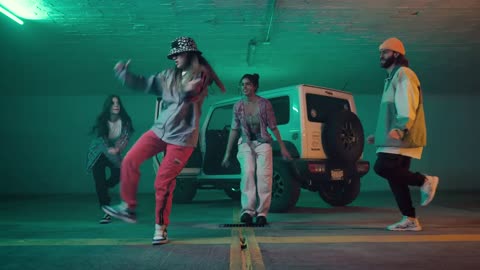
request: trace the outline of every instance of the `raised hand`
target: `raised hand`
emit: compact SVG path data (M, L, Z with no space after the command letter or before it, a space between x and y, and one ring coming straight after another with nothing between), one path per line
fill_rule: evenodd
M120 72L125 69L127 69L131 61L131 59L130 59L125 63L122 61L117 62L114 67L114 71L118 73L119 72Z

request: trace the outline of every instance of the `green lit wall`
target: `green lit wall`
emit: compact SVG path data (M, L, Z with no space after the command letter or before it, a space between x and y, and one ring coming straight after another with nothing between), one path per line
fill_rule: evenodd
M89 141L88 132L103 102L104 96L29 96L25 97L2 97L0 101L0 110L2 117L2 145L0 169L2 173L0 193L85 193L94 192L93 180L90 175L85 175L84 168L86 151ZM480 131L472 109L480 102L479 96L444 96L426 95L425 100L429 137L429 145L425 150L423 160L413 162L413 168L427 173L440 175L442 179L442 189L467 190L480 188L473 169L478 166L475 157L478 148L475 143L477 135ZM123 102L133 119L136 130L134 140L150 127L153 119L155 97L138 95L132 96L124 95ZM355 97L359 114L367 133L374 129L379 95L359 95ZM153 180L154 176L151 160L145 162L142 168L143 174L139 188L140 192L149 192L153 190ZM387 183L371 172L364 179L363 190L381 190L388 189ZM375 157L373 146L366 146L364 158L373 162ZM214 100L221 97L213 96L209 100Z
M210 1L211 10L201 11L182 6L170 7L153 12L148 8L157 2L145 0L144 5L126 8L111 1L99 1L102 14L96 13L97 7L86 10L82 7L64 7L66 12L78 12L68 17L55 17L50 20L28 20L21 26L0 14L0 135L2 142L0 169L0 193L93 193L94 189L91 177L84 172L85 156L89 141L88 132L107 93L121 94L126 107L133 118L136 130L133 141L152 125L155 99L122 89L113 77L112 68L116 60L132 58L132 69L139 74L150 74L172 65L166 58L170 41L176 36L185 34L195 36L199 46L226 84L230 97L237 94L237 83L242 74L257 72L261 75L260 84L262 90L302 83L320 85L354 92L358 112L367 134L373 131L385 72L378 65L378 43L390 35L405 37L409 60L424 86L429 144L421 161L413 161L413 168L428 173L441 175L441 189L480 189L480 184L474 171L477 166L476 154L480 151L476 136L480 131L476 114L480 96L475 85L480 48L478 41L471 33L478 29L478 23L467 29L461 24L460 31L453 31L459 18L433 18L444 24L419 24L414 19L388 16L395 10L388 7L360 10L355 8L320 10L318 14L304 6L299 9L285 6L281 8L273 28L270 42L258 42L251 66L246 62L250 38L261 40L265 32L265 2L257 1L241 9L235 1ZM146 161L142 168L141 192L150 192L153 188L153 171L151 161ZM386 183L371 172L364 179L363 190L384 190L388 188ZM347 27L343 22L353 14L362 27ZM375 158L373 146L366 146L364 157L373 163ZM205 103L205 112L209 102L222 98L217 91ZM189 13L196 11L200 15L198 23ZM423 21L428 22L436 13L425 14ZM175 20L178 15L188 15L190 20ZM393 23L389 24L377 20L378 16ZM298 1L303 6L313 1ZM208 7L203 5L197 8L203 10ZM476 22L476 16L468 17ZM231 12L237 8L242 12ZM471 13L460 13L463 17Z

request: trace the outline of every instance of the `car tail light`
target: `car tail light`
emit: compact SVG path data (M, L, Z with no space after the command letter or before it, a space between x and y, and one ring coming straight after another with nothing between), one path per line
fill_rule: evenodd
M311 173L324 173L325 171L325 164L314 164L310 163L312 164L308 164L308 168Z
M357 172L360 173L367 173L369 170L369 163L357 163Z

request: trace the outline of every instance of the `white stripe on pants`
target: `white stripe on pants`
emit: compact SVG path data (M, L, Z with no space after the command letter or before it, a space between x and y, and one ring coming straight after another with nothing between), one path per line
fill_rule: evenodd
M271 201L272 182L273 166L272 149L271 144L254 141L249 143L243 143L238 146L238 151L237 158L239 161L241 169L241 181L240 185L241 191L241 201L242 209L241 214L246 213L250 214L252 216L267 216L270 207ZM257 191L259 200L258 207L256 207ZM255 183L255 173L256 171L257 183Z

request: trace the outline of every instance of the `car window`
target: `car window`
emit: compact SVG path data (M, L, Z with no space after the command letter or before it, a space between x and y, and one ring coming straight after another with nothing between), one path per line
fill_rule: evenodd
M209 123L207 129L210 130L220 130L226 128L224 127L230 128L231 123L233 115L233 104L229 105L228 105L216 108L213 112L209 121Z
M277 123L277 125L281 125L286 124L289 122L290 118L290 100L288 96L281 96L283 97L271 98L269 100L272 105Z
M208 125L207 130L218 130L226 128L224 127L230 128L233 115L233 104L216 108L213 112ZM290 101L288 96L281 96L283 97L270 98L269 100L271 103L276 117L277 125L288 124L290 117Z
M350 111L351 110L349 102L345 99L337 98L327 96L312 94L306 94L307 112L308 120L312 122L319 122L324 123L326 120L328 114L335 112L346 110Z

